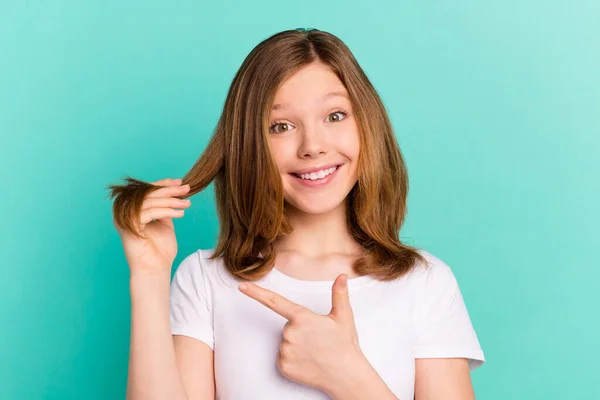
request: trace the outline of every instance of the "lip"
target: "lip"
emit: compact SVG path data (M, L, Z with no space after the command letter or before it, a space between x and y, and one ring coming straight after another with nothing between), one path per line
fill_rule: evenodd
M288 174L300 184L309 187L321 187L326 185L330 183L337 175L344 165L345 164L333 164L328 168L332 167L337 166L339 167L332 173L321 179L313 180L309 180L303 179L297 176L293 173ZM328 167L322 168L312 171L318 171L322 169L327 169Z
M307 168L300 170L292 172L292 174L298 174L298 175L302 174L306 174L328 169L333 167L337 167L342 165L344 164L336 163L331 163L333 164L329 164L316 167L312 168Z

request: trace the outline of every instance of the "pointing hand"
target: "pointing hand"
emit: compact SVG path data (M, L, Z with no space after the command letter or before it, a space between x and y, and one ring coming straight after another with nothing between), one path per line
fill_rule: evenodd
M286 378L324 391L329 384L342 378L343 374L356 362L361 362L364 358L359 346L354 316L350 305L346 274L340 274L333 283L331 312L327 315L316 314L307 308L295 303L276 293L246 281L239 285L239 290L288 320L283 329L283 336L277 359L277 367Z

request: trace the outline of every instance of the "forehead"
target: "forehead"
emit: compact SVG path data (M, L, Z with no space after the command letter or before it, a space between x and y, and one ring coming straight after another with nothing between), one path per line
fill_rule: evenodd
M314 99L314 103L317 105L320 103L325 103L329 100L333 98L340 98L350 100L346 91L334 90L336 91L328 92L320 96L318 96ZM282 103L275 103L272 108L273 111L284 110L294 108L294 101L291 103L286 102Z
M349 100L347 90L334 72L325 65L314 63L300 69L281 84L276 93L272 111L282 110L304 106L318 106L323 103L333 99L343 100L344 99Z

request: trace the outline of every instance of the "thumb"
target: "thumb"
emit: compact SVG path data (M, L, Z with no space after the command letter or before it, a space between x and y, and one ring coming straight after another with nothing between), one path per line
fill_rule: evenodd
M354 318L349 298L349 294L346 274L340 274L334 282L332 289L332 308L330 314L330 316L337 320L354 325Z

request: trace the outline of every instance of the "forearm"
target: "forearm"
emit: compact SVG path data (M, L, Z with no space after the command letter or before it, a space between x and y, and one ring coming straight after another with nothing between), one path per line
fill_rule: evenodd
M148 400L176 399L186 400L187 398L176 363L175 352L170 327L169 304L170 282L170 269L163 273L155 275L132 275L130 279L131 307L131 328L127 396L127 400Z
M374 368L370 364L364 356L362 356L354 363L350 364L349 369L333 383L326 391L330 397L334 400L399 400L387 386Z

